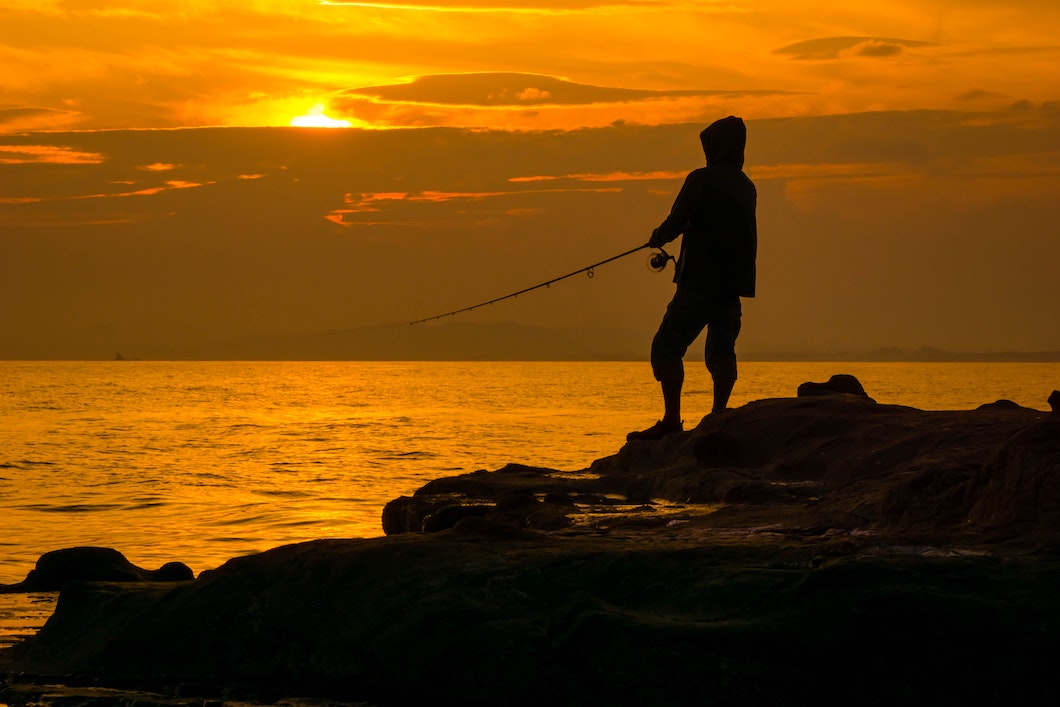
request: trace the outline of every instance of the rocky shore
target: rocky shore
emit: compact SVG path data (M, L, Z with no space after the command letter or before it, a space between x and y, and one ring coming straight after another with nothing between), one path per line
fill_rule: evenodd
M0 704L200 704L219 701L501 705L698 704L1020 704L1052 692L1055 657L1060 651L1060 395L1051 396L1052 414L999 401L966 411L928 411L875 403L854 380L838 376L827 383L801 386L797 397L759 401L706 418L692 430L657 441L635 441L577 473L514 465L434 481L383 509L384 539L314 541L233 560L192 580L171 572L119 582L72 576L63 586L55 613L38 635L0 653L5 678Z

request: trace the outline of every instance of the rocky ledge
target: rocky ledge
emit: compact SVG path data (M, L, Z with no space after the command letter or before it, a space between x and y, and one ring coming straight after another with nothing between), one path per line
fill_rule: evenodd
M38 635L4 652L0 666L8 674L0 701L16 705L44 701L62 683L62 704L145 702L144 690L159 704L292 698L398 705L419 702L474 705L723 704L1019 704L1050 694L1060 637L1060 416L1000 401L967 411L927 411L876 403L842 377L800 389L800 397L759 401L704 419L695 429L655 442L634 442L577 474L518 465L432 481L412 496L393 500L383 512L385 539L315 541L236 559L191 581L118 583L72 581L64 586L54 615Z

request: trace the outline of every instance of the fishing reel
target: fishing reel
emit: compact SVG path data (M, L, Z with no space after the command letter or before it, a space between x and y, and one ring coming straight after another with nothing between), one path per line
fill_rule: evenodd
M662 272L666 267L668 262L676 259L662 248L658 248L658 252L650 254L647 262L647 266L650 271L655 273Z

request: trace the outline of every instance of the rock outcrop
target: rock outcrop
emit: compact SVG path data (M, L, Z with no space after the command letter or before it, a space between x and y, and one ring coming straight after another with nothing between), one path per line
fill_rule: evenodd
M853 395L871 400L860 381L855 376L848 374L837 374L832 376L825 383L806 382L798 386L797 397L807 397L825 395Z
M436 480L387 506L382 517L388 537L363 540L319 540L232 560L190 582L125 584L74 582L64 588L53 617L36 636L0 655L7 679L0 701L16 706L47 703L47 682L152 691L167 697L273 702L290 696L391 705L440 702L472 705L725 704L1027 704L1051 693L1060 626L1060 453L1057 415L1015 406L939 412L876 404L867 396L845 391L755 402L705 419L694 429L659 441L635 441L577 474L519 465ZM119 704L120 698L84 693L81 702L66 692L62 705Z
M60 591L68 582L77 581L108 582L164 582L187 581L194 579L194 574L188 566L180 562L170 562L155 570L141 568L129 562L125 556L117 550L101 547L76 547L47 552L39 558L34 569L30 571L22 582L10 585L0 585L0 593Z
M1060 514L1050 494L1057 472L1057 422L1054 415L1014 405L986 406L970 411L929 411L875 403L867 396L845 392L759 401L703 419L695 429L660 440L629 442L615 455L596 461L585 473L573 474L513 464L494 472L479 472L435 480L408 497L393 500L383 510L383 528L389 534L445 530L472 516L528 529L553 530L591 526L598 529L683 522L684 530L751 529L764 525L788 528L792 535L862 532L899 538L922 536L935 543L1060 542Z

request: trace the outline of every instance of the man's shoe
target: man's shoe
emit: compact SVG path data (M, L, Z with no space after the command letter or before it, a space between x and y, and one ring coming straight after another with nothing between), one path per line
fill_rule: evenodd
M671 423L660 420L651 427L641 431L630 432L627 436L627 441L646 440L660 440L671 434L679 432L683 432L683 422Z

